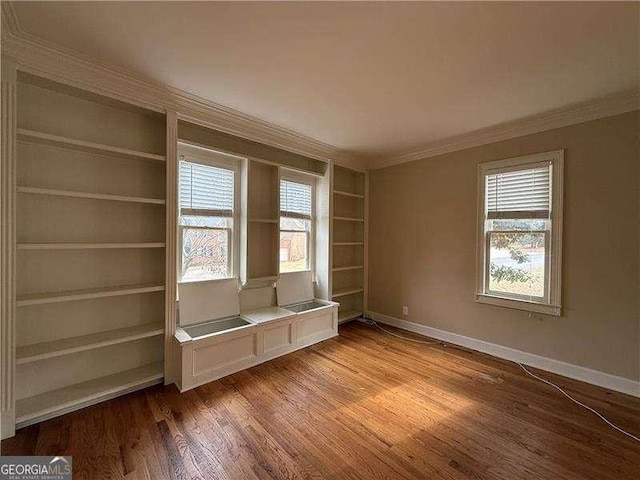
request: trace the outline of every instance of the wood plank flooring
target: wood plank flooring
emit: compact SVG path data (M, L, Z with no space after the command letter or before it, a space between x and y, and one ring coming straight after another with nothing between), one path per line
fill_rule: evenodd
M479 353L450 347L418 345L385 335L372 327L352 322L341 327L339 337L181 394L173 387L153 387L20 430L14 438L2 442L2 455L73 455L74 479L191 479L350 478L373 479L427 478L432 479L640 479L640 445L611 429L591 413L569 402L552 388L534 380L514 364ZM533 370L560 385L628 431L640 435L640 399Z

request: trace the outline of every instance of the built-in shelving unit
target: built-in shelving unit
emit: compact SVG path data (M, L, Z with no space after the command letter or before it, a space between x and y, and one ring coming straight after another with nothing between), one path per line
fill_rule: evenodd
M18 78L17 182L16 393L17 427L28 425L159 381L163 376L165 251L166 123L163 115L21 73Z
M363 314L365 305L366 285L365 279L366 275L366 174L361 172L334 164L333 169L332 223L331 274L332 299L340 303L339 314L339 322L344 322L358 317Z
M242 231L241 249L243 261L241 267L241 276L243 283L259 283L272 282L277 278L279 271L279 191L280 175L279 166L250 159L243 161L242 174L242 203L248 220Z

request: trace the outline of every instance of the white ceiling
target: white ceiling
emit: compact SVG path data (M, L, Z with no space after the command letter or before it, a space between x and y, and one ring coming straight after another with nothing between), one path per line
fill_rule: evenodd
M14 2L14 8L21 28L26 32L298 132L347 151L376 158L410 151L430 142L564 106L640 87L639 31L640 3L613 4L583 3L367 3L65 2Z

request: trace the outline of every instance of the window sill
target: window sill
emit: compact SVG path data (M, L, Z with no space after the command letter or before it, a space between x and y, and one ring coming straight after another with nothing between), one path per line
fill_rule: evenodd
M522 300L507 298L484 294L476 294L475 302L503 307L556 316L561 316L561 307Z

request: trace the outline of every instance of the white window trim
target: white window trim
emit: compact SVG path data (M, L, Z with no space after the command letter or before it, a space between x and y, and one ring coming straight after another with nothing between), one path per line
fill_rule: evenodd
M308 271L315 272L315 247L316 225L316 177L310 174L306 174L293 170L281 167L280 177L279 181L283 180L293 182L306 184L311 186L311 209L310 230L307 243L308 269L298 271ZM279 229L279 237L282 230ZM278 218L282 218L281 213Z
M504 307L557 316L561 316L562 264L563 193L564 175L564 149L542 153L478 164L477 230L476 277L476 291L475 298L476 302ZM486 176L495 172L526 167L541 162L551 162L552 166L551 201L551 229L549 246L550 258L546 259L546 267L549 274L548 293L548 298L541 302L503 297L498 295L485 293L486 270L485 215L485 180Z
M239 278L240 270L240 221L241 209L240 200L241 196L240 187L240 169L242 158L230 154L179 142L177 151L179 162L184 157L185 161L221 168L234 170L234 209L232 218L233 224L231 231L231 250L229 257L228 278ZM177 256L177 277L178 283L187 283L207 281L212 279L183 281L181 277L182 265L182 244L183 238L182 231L183 227L180 223L181 208L178 203L177 214L178 235ZM179 189L179 175L178 177L178 191Z

